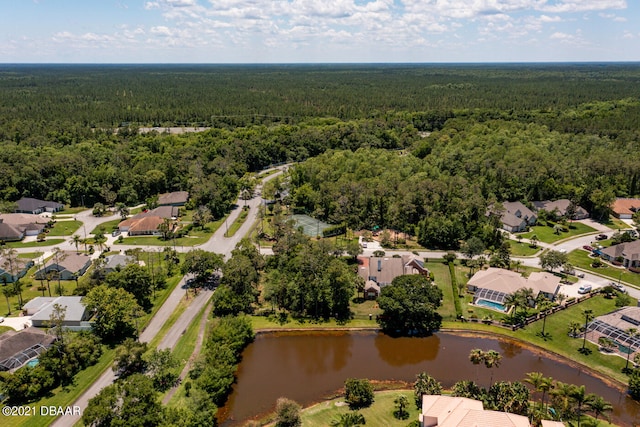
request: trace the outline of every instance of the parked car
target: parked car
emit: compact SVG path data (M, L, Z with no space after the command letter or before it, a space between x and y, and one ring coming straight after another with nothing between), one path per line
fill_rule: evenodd
M596 236L596 240L604 240L608 238L609 237L605 234L599 234Z
M584 249L588 251L592 251L595 249L592 246L588 245L584 245L583 248Z
M592 286L587 284L584 285L581 285L577 292L580 294L586 294L592 291Z
M579 278L583 278L585 277L585 273L583 272L579 272L575 275Z
M616 282L610 282L610 286L622 293L626 293L627 291L624 285L620 284Z
M0 316L0 323L3 323L5 319L3 319L5 318Z

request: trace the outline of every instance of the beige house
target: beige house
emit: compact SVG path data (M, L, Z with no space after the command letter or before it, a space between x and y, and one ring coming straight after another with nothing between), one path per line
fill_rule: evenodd
M495 206L491 206L487 212L487 216L496 214L500 214L500 220L503 229L509 232L514 233L526 231L528 227L535 224L537 220L536 214L519 201L513 202L502 202L501 204L504 209L497 212L495 210Z
M617 310L595 318L587 327L587 339L597 345L600 337L605 337L610 339L617 345L611 350L626 358L629 351L629 358L632 362L635 356L640 353L640 336L631 336L626 332L630 329L640 330L640 307L624 307Z
M485 410L481 401L460 397L433 395L422 395L422 412L419 416L420 427L531 427L528 418L524 416L497 411ZM564 423L552 421L543 421L543 427L563 427Z
M640 199L636 198L617 198L611 206L611 210L615 216L621 219L631 219L634 213L640 210Z
M568 208L570 207L571 201L567 199L558 199L560 200L550 201L549 200L543 201L534 201L533 204L536 211L544 210L550 213L555 213L557 217L566 217ZM585 209L580 206L576 205L575 213L571 219L574 220L578 220L585 219L589 217L589 212Z
M561 278L547 272L535 272L530 274L528 278L523 277L520 273L508 270L491 267L487 269L478 271L468 282L467 285L468 291L474 293L473 304L479 305L498 310L506 311L507 307L504 304L508 295L512 294L521 289L532 289L534 299L541 295L552 301L554 300L559 290Z
M622 265L626 268L640 268L640 240L636 240L631 242L614 245L600 250L601 257L611 262L617 259L622 259Z

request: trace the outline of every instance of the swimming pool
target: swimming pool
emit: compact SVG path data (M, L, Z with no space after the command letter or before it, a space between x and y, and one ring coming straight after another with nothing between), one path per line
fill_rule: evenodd
M38 358L34 358L26 363L26 366L33 367L37 366L39 362L39 360Z
M507 311L505 305L496 302L483 299L480 299L476 301L476 305L482 306L494 310L503 312Z

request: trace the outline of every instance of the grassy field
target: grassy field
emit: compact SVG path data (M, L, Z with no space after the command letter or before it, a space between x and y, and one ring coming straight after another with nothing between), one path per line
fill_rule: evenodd
M511 251L511 256L522 257L526 257L533 256L543 249L539 247L533 248L528 243L518 242L514 240L509 240Z
M593 228L579 222L575 222L571 224L570 223L568 232L561 232L555 235L553 226L539 225L531 227L531 231L519 235L526 239L530 239L533 235L537 235L539 241L547 243L552 243L579 235L593 233L598 231Z
M90 231L90 234L96 234L100 232L105 233L110 233L118 228L118 224L123 220L120 218L112 220L100 224Z
M248 215L248 211L244 210L242 210L231 225L226 233L226 237L231 237L235 235L235 234L242 225L246 220Z
M47 235L51 237L52 236L69 236L73 234L82 226L82 222L76 220L72 220L68 221L67 220L63 221L57 221L53 227L48 231Z
M369 408L365 408L358 411L364 416L367 426L378 427L404 427L412 421L418 419L418 411L414 403L413 391L409 390L388 390L376 392L374 402ZM339 419L340 415L350 411L349 407L344 404L343 398L339 398L317 404L302 411L302 425L306 427L326 427L334 420ZM407 410L409 414L406 419L400 420L394 417L393 413L395 409L394 400L401 395L405 396L410 401Z
M640 288L640 274L634 273L619 267L614 267L603 262L602 267L595 268L590 265L594 260L594 258L589 257L589 252L579 249L570 252L568 255L569 261L573 266L581 268L609 278L613 281L617 281L620 280L624 282Z
M19 241L15 242L5 242L6 247L15 248L41 247L51 246L66 242L65 239L57 238L53 238L51 239L47 239L43 241L39 242L35 241L27 242L23 242Z

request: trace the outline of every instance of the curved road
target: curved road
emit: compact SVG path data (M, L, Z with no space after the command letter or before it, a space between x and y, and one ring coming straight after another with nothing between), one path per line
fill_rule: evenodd
M226 230L235 220L241 212L245 201L237 200L237 206L227 217L227 224L223 224L205 244L198 246L198 248L222 254L228 259L236 245L248 232L258 217L258 213L262 198L255 197L247 202L249 210L246 220L235 234L230 237L225 237ZM167 332L158 346L159 349L174 348L178 340L200 311L208 302L214 291L202 290L191 302L189 306ZM183 277L140 336L140 341L149 342L158 334L165 321L175 310L185 294L184 288L185 280ZM81 408L81 413L86 408L90 399L96 395L105 387L113 383L116 377L111 369L108 369L72 404ZM80 415L58 417L51 425L57 427L69 427L74 425L81 419ZM280 174L286 166L275 168L281 171L264 178L263 182L267 181Z

